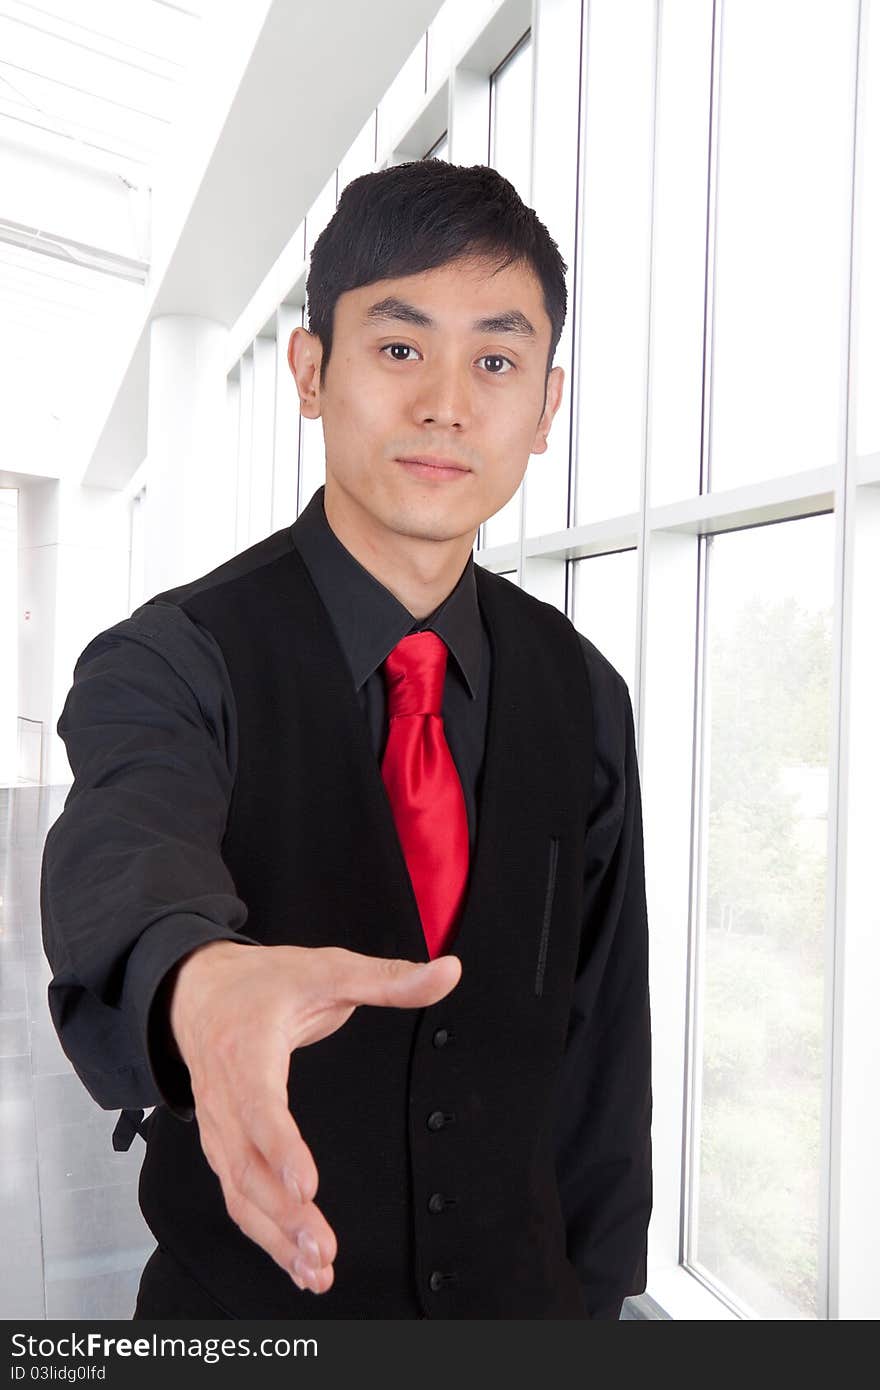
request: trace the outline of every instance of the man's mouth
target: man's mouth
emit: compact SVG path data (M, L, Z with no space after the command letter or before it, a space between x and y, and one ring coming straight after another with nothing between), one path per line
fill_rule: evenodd
M467 466L456 460L440 456L424 455L402 457L396 460L404 466L414 475L430 478L453 478L465 476L471 471Z

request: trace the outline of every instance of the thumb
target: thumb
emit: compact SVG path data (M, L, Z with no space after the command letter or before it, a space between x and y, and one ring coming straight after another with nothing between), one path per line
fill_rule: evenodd
M405 1008L427 1006L443 998L458 984L462 971L461 960L455 955L445 955L426 962L346 953L347 958L336 981L336 999L356 1003Z
M414 989L418 992L420 1004L430 1004L444 997L458 984L462 973L462 966L460 958L450 953L426 962L416 962L414 971L405 972L406 987Z

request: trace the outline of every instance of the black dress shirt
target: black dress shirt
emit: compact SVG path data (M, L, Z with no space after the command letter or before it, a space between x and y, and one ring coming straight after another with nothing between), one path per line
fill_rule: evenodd
M53 887L54 849L43 856L42 899L44 945L56 974L49 992L53 1018L83 1080L99 1103L116 1108L111 1075L126 1059L107 1057L107 1031L94 1012L99 999L128 1011L130 1031L141 1036L158 1098L185 1120L194 1115L188 1072L176 1056L167 1021L167 994L175 965L196 946L218 938L257 943L241 931L247 908L224 888L199 903L198 928L189 903L163 903L162 920L146 927L134 942L112 932L102 919L96 934L94 894L103 891L95 866L108 865L139 835L142 842L176 834L156 792L155 728L171 736L178 767L167 788L170 805L184 765L191 803L208 824L223 824L236 773L236 705L222 656L212 636L174 603L158 599L94 638L80 655L59 725L76 779L64 809L64 872ZM648 951L641 806L632 706L625 681L589 640L578 634L591 681L595 748L586 849L582 917L592 936L613 940L601 988L587 967L576 980L560 1084L557 1131L557 1168L563 1212L576 1208L585 1185L609 1194L607 1216L613 1220L615 1169L606 1152L593 1154L591 1135L617 1135L619 1164L645 1169L644 1112L651 1099L644 1044L649 1005L641 965ZM420 621L353 557L327 523L320 487L291 530L345 655L379 760L387 737L383 661L403 635L429 627L449 648L443 703L444 730L464 791L473 853L487 720L491 649L478 604L472 554L452 591L433 613ZM77 792L100 786L125 786L132 824L120 831L118 814L77 813ZM111 867L113 920L124 920L125 900L144 892L137 875L126 878ZM96 954L103 957L88 986L71 963ZM198 855L200 881L204 881L206 845L179 843L178 853ZM601 1037L606 1075L595 1078L588 1061ZM69 889L73 864L90 890L62 896L62 877ZM617 1318L627 1288L593 1316ZM615 1037L619 1019L640 1019L630 1036ZM185 933L168 932L167 925L178 911L188 919ZM639 1151L626 1154L630 1132ZM588 1235L573 1229L572 1246Z

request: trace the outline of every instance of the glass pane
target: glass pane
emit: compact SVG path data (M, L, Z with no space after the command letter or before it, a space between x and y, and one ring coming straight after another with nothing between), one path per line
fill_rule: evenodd
M528 34L511 55L492 77L490 144L490 164L514 185L524 202L530 204L532 51L531 38ZM522 490L521 485L509 500L484 526L483 545L494 546L517 541L520 533Z
M620 551L571 561L573 585L573 623L601 652L624 679L633 699L635 660L638 566L636 549Z
M580 4L534 6L536 29L533 48L532 206L555 240L567 267L566 278L569 310L551 364L563 370L562 401L550 427L545 452L530 459L526 485L523 490L524 534L532 539L561 531L568 525L572 490L572 369L574 346L572 306L577 282L576 263L580 113L583 27ZM561 569L564 608L565 565ZM524 583L530 588L528 571Z
M582 274L579 292L579 361L576 388L577 433L576 524L635 511L639 505L641 467L645 448L644 432L651 226L651 178L655 5L652 0L591 0L589 7L588 59L583 193L579 213L579 233L582 243Z
M855 307L855 448L857 455L880 452L880 391L876 388L880 378L880 4L874 3L863 10L864 42L860 82L863 103L861 164L857 201L858 224L856 242L857 259L855 269L856 302Z
M531 160L531 112L532 48L531 35L526 35L515 50L492 77L492 98L490 144L491 165L513 184L523 200L528 204L530 200Z
M853 6L846 0L740 0L724 7L720 88L710 486L714 490L835 463L841 443L841 403L851 190Z
M522 490L520 485L509 501L492 516L486 519L483 528L483 545L487 547L517 542L519 538L521 509Z
M656 130L650 366L649 479L651 506L663 505L700 492L706 244L706 192L711 100L712 41L712 0L700 0L697 4L661 6Z
M823 1075L824 949L834 531L831 514L717 536L709 541L705 741L709 816L702 849L705 863L699 920L700 985L697 991L697 1070L693 1128L695 1148L690 1257L761 1319L824 1317L819 1301L821 1126Z

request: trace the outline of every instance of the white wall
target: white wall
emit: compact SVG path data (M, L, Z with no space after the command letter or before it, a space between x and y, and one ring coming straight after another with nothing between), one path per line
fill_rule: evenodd
M163 315L152 320L150 332L150 385L148 407L148 457L145 514L144 585L146 597L210 571L234 552L235 528L235 493L229 432L225 362L227 331L224 325L192 315Z

